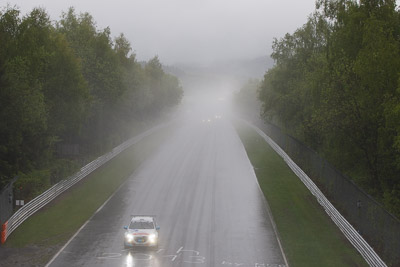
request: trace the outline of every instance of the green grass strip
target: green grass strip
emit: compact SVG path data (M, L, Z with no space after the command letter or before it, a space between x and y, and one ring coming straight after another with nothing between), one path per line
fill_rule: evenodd
M33 246L48 247L66 242L94 213L136 169L165 139L171 129L167 128L159 131L145 138L141 141L127 149L116 157L89 175L76 185L60 196L51 203L29 218L9 236L5 245L9 247L16 247Z
M350 243L331 220L317 201L300 180L290 169L283 160L265 141L256 131L239 122L235 122L235 126L247 152L249 158L254 168L261 188L269 204L288 262L291 267L298 266L310 267L315 266L369 266L362 257Z

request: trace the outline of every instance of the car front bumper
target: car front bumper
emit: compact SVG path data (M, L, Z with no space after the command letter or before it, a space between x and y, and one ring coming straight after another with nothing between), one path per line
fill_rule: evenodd
M134 240L127 240L125 237L124 245L127 247L156 247L158 244L158 239L156 238L153 240L151 240L147 237L149 236L136 236L132 239Z

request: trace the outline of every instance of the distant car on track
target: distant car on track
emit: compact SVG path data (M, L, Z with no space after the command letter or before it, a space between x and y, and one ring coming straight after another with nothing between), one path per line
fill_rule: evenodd
M125 226L124 229L126 230L124 236L124 248L135 247L149 247L158 248L158 231L160 228L156 223L155 216L151 215L132 215L131 221L129 226Z

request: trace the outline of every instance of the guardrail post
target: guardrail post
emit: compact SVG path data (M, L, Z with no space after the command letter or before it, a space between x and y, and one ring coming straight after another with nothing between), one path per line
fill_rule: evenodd
M2 225L1 234L1 244L4 244L6 240L7 236L6 233L7 235L7 227L8 221L6 222Z

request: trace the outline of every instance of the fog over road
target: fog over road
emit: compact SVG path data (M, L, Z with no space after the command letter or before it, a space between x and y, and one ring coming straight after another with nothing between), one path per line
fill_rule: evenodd
M104 206L91 219L50 264L50 266L169 266L286 266L265 204L264 197L259 189L254 172L241 142L230 121L215 109L202 107L203 113L198 113L193 110L187 110L186 115L167 142L148 160L138 169ZM138 249L132 250L123 248L124 226L129 224L131 214L154 214L161 228L159 232L159 250Z

